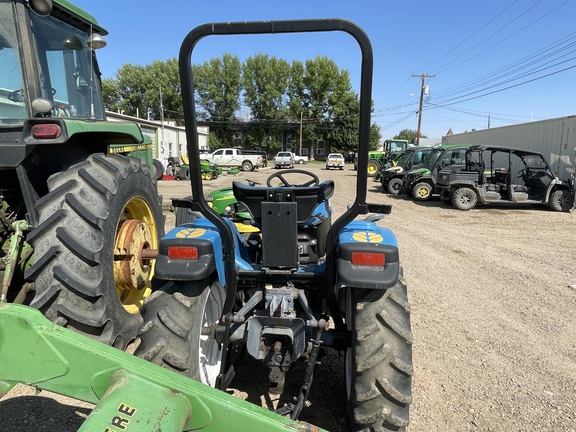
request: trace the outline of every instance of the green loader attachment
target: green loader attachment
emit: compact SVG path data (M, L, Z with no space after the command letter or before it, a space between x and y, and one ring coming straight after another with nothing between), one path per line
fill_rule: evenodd
M49 322L39 311L26 306L5 303L0 305L0 398L17 384L22 383L94 404L95 408L80 428L80 432L104 431L108 432L209 431L301 431L301 432L322 430L306 423L294 421L141 359Z

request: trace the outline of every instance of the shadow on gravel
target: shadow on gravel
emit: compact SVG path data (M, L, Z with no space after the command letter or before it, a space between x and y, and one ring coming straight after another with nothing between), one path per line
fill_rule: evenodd
M309 423L331 432L350 432L346 414L346 392L344 378L344 357L330 350L320 359L320 363L315 368L312 386L309 392L308 402L303 409L298 420ZM273 395L268 393L268 370L263 363L252 358L245 354L237 367L237 373L228 390L231 394L235 390L246 395L245 400L268 409L274 410L294 401L290 398L298 395L304 376L306 367L306 363L297 363L286 375L285 391L282 396Z
M90 414L91 409L87 408L77 407L59 403L50 398L38 396L23 396L0 402L0 414L1 430L8 432L51 432L55 431L62 432L75 432L80 428L85 419Z

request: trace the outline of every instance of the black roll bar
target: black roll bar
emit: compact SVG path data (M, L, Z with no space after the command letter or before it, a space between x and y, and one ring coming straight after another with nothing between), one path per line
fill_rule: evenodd
M198 26L186 36L181 46L179 56L179 69L181 82L187 142L187 150L190 161L191 172L192 208L199 211L218 228L221 234L226 278L227 297L224 312L231 312L235 297L237 280L234 264L234 238L229 225L213 210L208 205L204 197L201 176L199 147L194 96L194 86L192 74L192 52L197 43L205 37L215 35L268 34L317 32L343 31L351 35L358 42L361 52L360 112L356 198L351 207L334 222L328 234L327 243L327 262L332 264L327 269L325 286L332 315L336 314L335 320L338 328L342 325L336 306L334 289L335 271L333 264L335 251L335 241L337 233L357 216L369 212L366 202L367 180L367 163L369 147L371 101L373 66L373 56L371 43L363 30L352 22L341 19L315 19L309 20L268 21L252 22L210 23Z

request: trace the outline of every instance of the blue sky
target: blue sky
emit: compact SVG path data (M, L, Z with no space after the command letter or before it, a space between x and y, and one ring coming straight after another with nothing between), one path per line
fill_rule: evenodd
M354 22L366 32L372 43L374 55L373 97L375 108L372 119L381 126L383 138L390 138L403 129L416 129L421 79L411 75L435 75L425 81L430 93L425 99L421 132L431 138L439 138L451 128L456 133L477 129L500 126L576 114L576 0L442 0L434 2L418 0L294 1L289 2L237 0L209 1L165 0L161 2L148 0L72 0L75 4L95 16L100 24L109 31L107 47L97 53L103 77L114 78L117 70L125 63L146 65L158 60L177 58L181 43L188 32L199 24L214 22L323 18L342 18ZM356 42L348 35L338 32L326 34L227 37L215 36L203 39L193 53L193 61L199 63L227 52L235 53L242 59L261 52L291 61L326 55L351 73L353 88L359 89L360 54Z

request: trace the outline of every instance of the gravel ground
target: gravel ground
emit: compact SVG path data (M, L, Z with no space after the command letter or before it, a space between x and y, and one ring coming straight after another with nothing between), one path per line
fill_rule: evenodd
M434 200L424 203L384 194L380 185L368 179L368 201L393 204L393 212L378 223L394 230L398 239L412 306L412 327L414 338L414 376L410 431L576 431L576 212L556 213L544 207L481 207L464 213ZM0 429L8 431L75 431L89 412L89 405L43 392L38 395L30 387L18 386L0 400ZM345 394L342 371L343 359L334 353L325 357L316 370L309 404L300 418L331 431L348 431L345 418ZM272 399L264 391L267 373L257 362L248 361L242 365L229 391L254 403L269 407L284 402ZM326 171L321 164L304 165L322 179L333 178L337 185L332 205L337 215L342 212L355 194L355 173L349 164L343 171ZM241 173L234 178L224 175L213 181L205 182L206 191L246 178L262 182L276 170L268 168L252 173ZM168 204L170 197L189 195L189 182L160 182L160 190ZM304 372L298 364L291 377L296 381ZM167 216L167 227L173 225L173 217Z

